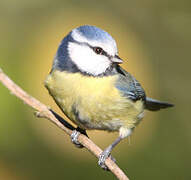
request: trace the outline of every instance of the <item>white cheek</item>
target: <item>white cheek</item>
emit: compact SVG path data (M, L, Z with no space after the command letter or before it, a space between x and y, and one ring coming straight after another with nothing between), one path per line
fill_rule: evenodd
M74 62L81 71L89 73L89 74L98 75L105 72L108 67L110 66L110 62L107 57L100 55L96 55L94 51L89 47L84 45L81 45L74 43L69 42L68 49L71 60Z

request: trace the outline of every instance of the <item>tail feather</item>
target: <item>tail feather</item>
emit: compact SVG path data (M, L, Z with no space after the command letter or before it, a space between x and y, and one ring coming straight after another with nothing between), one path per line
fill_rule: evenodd
M170 107L172 107L175 105L165 102L163 102L150 98L147 97L146 100L145 107L147 110L154 111L158 111L158 110Z

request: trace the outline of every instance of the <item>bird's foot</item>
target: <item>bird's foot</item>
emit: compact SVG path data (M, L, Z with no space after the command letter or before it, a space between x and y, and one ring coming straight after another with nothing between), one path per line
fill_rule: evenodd
M105 163L105 161L109 156L112 160L112 161L116 162L115 158L112 157L110 153L111 152L110 149L106 148L99 156L98 165L103 169L107 171L109 171L109 170Z
M76 130L73 130L72 134L71 135L71 140L74 145L79 148L83 148L83 145L79 143L78 138L78 137L80 134L81 133Z

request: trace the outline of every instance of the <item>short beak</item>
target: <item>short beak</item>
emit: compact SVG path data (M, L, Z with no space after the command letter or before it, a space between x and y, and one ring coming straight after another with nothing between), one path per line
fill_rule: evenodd
M119 56L115 55L115 56L111 58L111 60L112 62L120 64L124 62L123 61Z

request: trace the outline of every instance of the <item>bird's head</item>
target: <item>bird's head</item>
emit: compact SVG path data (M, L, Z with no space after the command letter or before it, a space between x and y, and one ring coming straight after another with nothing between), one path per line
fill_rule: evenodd
M116 43L114 39L106 32L94 26L85 25L72 30L63 40L60 45L57 52L53 66L53 68L58 68L61 70L67 70L72 72L76 72L76 67L79 71L90 75L97 76L104 73L107 69L111 67L112 64L117 63L122 63L122 61L119 57Z

